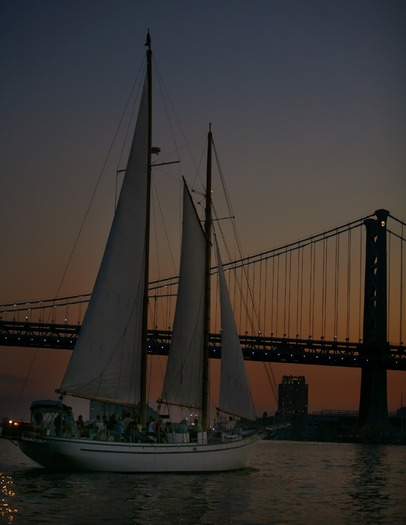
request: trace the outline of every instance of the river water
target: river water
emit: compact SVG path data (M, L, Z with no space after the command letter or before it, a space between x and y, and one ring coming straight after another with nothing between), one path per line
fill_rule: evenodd
M406 447L397 446L269 441L259 441L249 469L236 472L188 475L83 473L79 474L48 473L23 456L17 447L5 440L0 440L0 523L83 525L104 523L108 524L167 525L175 524L194 525L302 524L391 525L406 524Z

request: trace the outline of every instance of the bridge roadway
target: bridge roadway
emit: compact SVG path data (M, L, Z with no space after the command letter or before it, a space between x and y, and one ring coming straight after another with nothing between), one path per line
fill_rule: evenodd
M367 348L360 342L319 340L279 337L241 335L240 340L244 358L251 361L295 363L310 365L320 365L350 367L358 367L377 364L372 361ZM62 349L73 349L80 331L80 325L11 321L0 320L0 346L11 346ZM149 330L148 347L150 355L167 355L171 339L171 331L165 330ZM406 354L404 345L392 345L388 344L385 361L380 365L389 370L406 370ZM211 334L209 357L218 359L221 355L221 334Z

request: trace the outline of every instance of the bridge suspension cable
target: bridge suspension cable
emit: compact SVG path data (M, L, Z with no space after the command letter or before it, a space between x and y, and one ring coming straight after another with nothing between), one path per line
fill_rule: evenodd
M240 333L281 337L336 339L358 341L362 339L363 280L365 244L364 217L338 227L250 256L224 263ZM404 248L406 223L389 215L393 221L388 229L388 307L390 311L388 326L389 339L403 344L405 300L404 278L405 266ZM56 298L0 304L0 318L37 322L36 313L41 321L69 322L69 317L75 317L75 322L80 323L91 294L87 293ZM177 276L150 281L150 326L170 329L178 280ZM213 300L214 318L217 322L218 307ZM218 271L214 266L211 270L213 277Z

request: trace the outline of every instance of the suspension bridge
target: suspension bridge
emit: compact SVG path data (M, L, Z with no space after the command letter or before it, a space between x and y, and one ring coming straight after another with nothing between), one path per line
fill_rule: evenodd
M403 340L406 321L404 313L406 294L404 287L405 263L405 223L381 208L370 215L329 230L261 253L224 264L245 360L315 365L357 367L362 370L359 411L359 424L371 428L382 428L387 422L387 370L406 370L406 356ZM0 305L0 345L74 349L90 294ZM148 347L150 354L166 355L169 349L178 277L150 282L150 325ZM210 357L216 358L221 356L221 327L219 323L216 286L213 286L212 329L210 340ZM212 278L216 276L218 268L212 267Z

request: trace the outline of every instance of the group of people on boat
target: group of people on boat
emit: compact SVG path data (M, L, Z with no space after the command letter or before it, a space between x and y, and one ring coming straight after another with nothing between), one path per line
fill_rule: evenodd
M81 437L86 437L101 440L109 440L130 442L151 443L162 443L173 442L173 434L184 435L182 442L197 441L197 434L203 430L197 418L196 417L190 426L184 418L180 423L167 422L163 423L162 419L158 414L156 417L150 416L149 420L145 428L142 427L139 416L136 413L124 412L119 417L114 413L109 416L103 415L104 416L97 415L93 421L85 422L81 414L78 417L72 429L73 414L72 421L66 421L67 416L62 417L65 423L61 424L62 414L55 417L54 422L55 434L69 436L77 435Z

